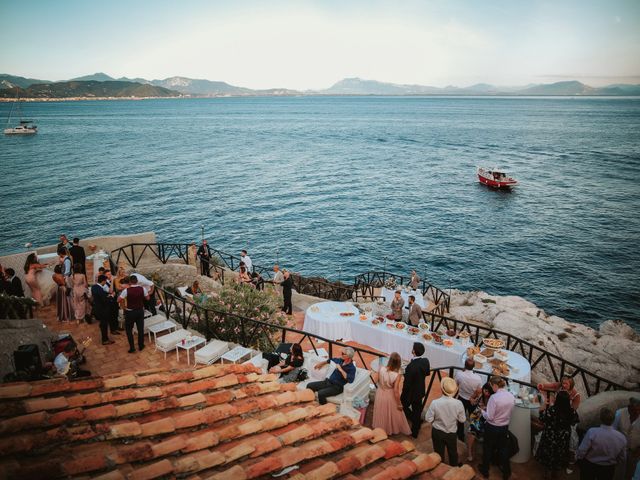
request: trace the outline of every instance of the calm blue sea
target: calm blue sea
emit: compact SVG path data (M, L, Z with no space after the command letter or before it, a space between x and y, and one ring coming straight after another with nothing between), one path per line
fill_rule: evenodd
M39 245L55 243L59 233L83 237L155 230L162 241L199 240L201 224L213 246L234 254L247 247L255 263L268 264L277 261L298 272L348 280L356 273L385 267L392 272L407 273L413 268L441 288L480 289L499 295L521 295L551 313L594 326L604 319L625 319L640 329L640 253L640 99L604 98L465 98L301 97L30 103L22 109L38 122L40 133L30 138L0 137L0 253L19 252L26 241ZM475 165L506 167L522 184L513 192L492 191L476 182ZM6 118L9 104L0 104L0 118Z

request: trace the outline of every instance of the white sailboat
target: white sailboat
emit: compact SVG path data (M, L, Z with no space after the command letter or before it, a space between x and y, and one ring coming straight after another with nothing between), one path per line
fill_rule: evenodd
M12 105L7 121L7 128L4 129L4 134L9 135L31 135L37 133L37 127L32 120L23 119L20 107L20 102L17 95L16 100ZM18 126L10 126L12 116L20 118Z

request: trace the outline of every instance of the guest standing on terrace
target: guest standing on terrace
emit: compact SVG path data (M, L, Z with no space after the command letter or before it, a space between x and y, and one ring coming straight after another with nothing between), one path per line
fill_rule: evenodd
M56 295L56 300L57 320L60 322L65 322L71 320L73 317L73 312L70 292L65 277L62 273L62 265L59 264L54 267L54 273L52 277L57 286Z
M73 240L73 244L69 251L73 261L74 267L74 271L86 274L86 255L85 251L83 247L79 245L79 238L75 237ZM77 269L79 265L79 270Z
M394 295L394 298L391 303L391 307L392 313L386 317L396 321L402 321L402 310L404 306L404 300L401 295L401 291L397 290Z
M282 271L280 271L279 265L275 264L273 268L274 275L272 281L275 290L279 293L282 291L281 285L284 280L284 277Z
M55 251L59 252L62 249L69 250L70 246L69 247L69 242L65 234L63 234L59 236L60 241L57 245L57 250Z
M38 277L40 273L47 265L38 263L36 253L30 253L25 262L24 268L25 276L25 280L31 291L31 297L35 300L38 305L42 305L43 299L38 280Z
M21 280L17 277L13 268L7 268L5 271L5 275L6 281L5 286L7 295L19 297L24 297L24 292Z
M411 433L414 438L418 437L421 424L421 416L423 408L423 399L425 395L425 382L426 378L430 373L430 364L428 358L421 358L425 351L425 347L422 343L416 342L413 345L412 354L414 357L405 369L405 377L402 390L401 399L404 412L411 426Z
M393 352L389 357L387 365L380 368L378 380L378 387L376 391L375 398L372 424L374 428L381 428L389 435L401 433L407 435L412 434L406 417L403 412L403 406L400 397L402 389L403 376L400 371L401 367L401 358L397 352Z
M284 303L282 311L289 315L293 314L292 313L292 297L293 279L291 276L290 272L285 270L283 276L284 279L281 285L282 286Z
M463 403L458 399L453 398L458 390L457 382L452 377L444 377L441 382L441 389L444 396L432 401L427 411L425 421L432 424L432 439L434 451L439 454L443 461L446 447L450 466L458 466L457 438L457 428L458 422L464 423L466 419Z
M338 395L342 393L346 384L354 381L356 373L356 368L353 362L353 358L355 351L350 347L345 347L340 358L331 358L325 361L317 363L314 369L320 369L331 363L335 364L335 369L329 377L322 381L309 383L306 388L318 393L318 400L321 405L327 404L327 397Z
M251 258L247 255L247 250L242 250L241 252L241 256L242 260L244 263L248 273L251 274L253 271L253 267Z
M93 301L93 315L98 320L102 339L102 344L105 345L113 344L115 342L109 339L108 334L109 323L112 315L112 306L107 292L105 288L107 277L104 275L99 275L96 284L92 285L91 290Z
M482 463L479 467L479 470L484 477L489 477L489 469L493 459L497 455L499 460L499 464L502 470L503 479L508 479L511 474L510 460L508 446L508 428L512 412L515 405L515 399L513 395L505 389L506 383L503 378L496 376L492 376L489 382L494 393L489 399L486 410L482 412L486 421L485 426L484 438L483 459Z
M135 349L133 333L133 327L135 323L138 333L138 347L141 352L144 348L144 303L146 298L148 300L149 296L143 287L138 285L138 278L134 275L129 276L129 287L123 290L118 300L125 310L125 329L130 348L128 353L134 353Z
M144 307L153 315L157 315L156 305L155 290L155 286L153 282L141 274L137 273L133 273L128 277L135 277L137 280L137 284L141 286L145 289L145 298Z
M412 269L409 285L413 290L417 290L420 284L420 278L414 269L413 271Z
M627 441L622 433L614 429L612 425L616 414L610 409L605 407L600 410L601 426L589 428L577 450L577 458L580 464L580 480L613 480L617 463L624 464L626 460Z
M72 276L73 296L73 307L75 318L78 324L85 319L86 313L88 285L86 276L83 272L82 266L79 263L74 266L74 272Z
M210 266L209 262L210 258L210 251L206 239L203 239L201 245L197 251L197 255L200 260L201 268L201 274L210 277Z
M408 322L414 326L418 326L419 322L423 319L422 312L420 305L416 303L415 296L410 294L409 299L409 311Z

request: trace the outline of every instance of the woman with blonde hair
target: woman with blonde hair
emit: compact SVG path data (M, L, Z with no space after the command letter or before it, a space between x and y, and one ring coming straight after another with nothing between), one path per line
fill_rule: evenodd
M394 352L389 356L387 365L380 368L378 379L378 386L375 398L372 424L374 428L381 428L389 435L401 433L407 435L411 435L411 430L407 421L400 398L402 387L403 376L400 371L401 369L401 359L398 353Z

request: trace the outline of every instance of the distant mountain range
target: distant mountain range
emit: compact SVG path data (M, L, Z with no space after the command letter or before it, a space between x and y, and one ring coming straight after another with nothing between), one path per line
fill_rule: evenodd
M507 95L530 96L580 96L584 95L605 96L640 96L640 85L621 84L609 85L605 87L592 87L577 81L567 81L545 84L506 87L481 83L467 87L458 87L454 86L440 87L388 83L357 78L345 78L327 89L299 91L287 89L275 89L257 90L231 85L225 82L175 76L161 80L152 80L122 77L117 79L102 72L61 82L32 79L4 74L0 74L0 97L15 97L17 87L20 97L41 98L98 97L160 97L183 96L205 97L224 96L271 96L294 95L463 95L484 96Z

